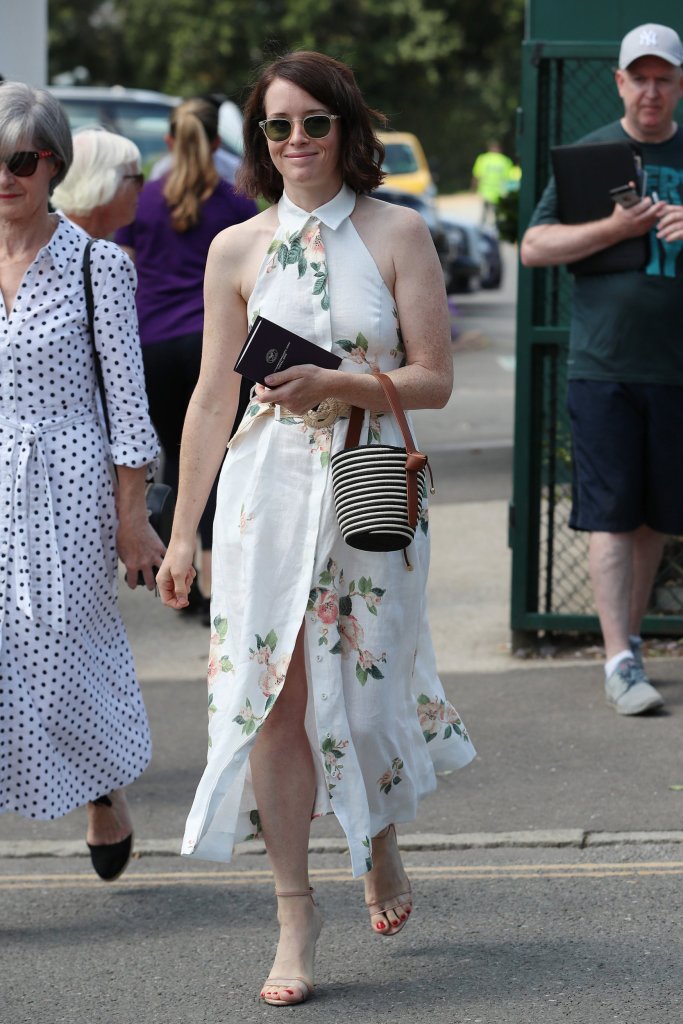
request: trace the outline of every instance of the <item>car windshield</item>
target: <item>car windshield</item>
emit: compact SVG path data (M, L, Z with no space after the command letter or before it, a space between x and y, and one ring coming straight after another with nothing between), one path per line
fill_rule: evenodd
M99 124L123 135L132 140L139 147L144 163L166 152L164 137L168 130L169 116L172 106L154 103L120 101L110 98L100 100L76 99L60 99L67 113L72 129Z
M418 164L413 151L409 145L404 143L385 143L385 158L382 167L383 171L388 174L405 174L412 173L418 170Z

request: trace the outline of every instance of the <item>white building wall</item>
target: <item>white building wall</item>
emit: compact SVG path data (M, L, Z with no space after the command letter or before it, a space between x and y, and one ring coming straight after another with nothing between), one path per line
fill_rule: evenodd
M0 73L5 79L21 81L37 86L44 86L47 82L47 56L48 48L47 27L48 23L47 0L20 0L16 3L9 0L0 0Z

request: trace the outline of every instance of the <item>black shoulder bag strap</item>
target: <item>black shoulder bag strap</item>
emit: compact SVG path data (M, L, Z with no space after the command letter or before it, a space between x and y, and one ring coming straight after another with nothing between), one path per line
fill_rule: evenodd
M95 372L101 400L102 408L108 440L111 445L111 431L101 363L95 340L94 313L94 303L91 272L91 251L94 239L88 239L84 250L82 267L83 273L88 324L93 353Z

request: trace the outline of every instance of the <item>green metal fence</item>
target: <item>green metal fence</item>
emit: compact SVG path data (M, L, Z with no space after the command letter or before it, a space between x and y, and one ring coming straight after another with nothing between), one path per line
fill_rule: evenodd
M566 404L566 370L571 278L564 267L520 271L517 319L517 359L514 479L509 535L512 557L511 625L514 633L599 631L587 569L588 534L569 530L568 519L571 500L571 446ZM623 110L613 81L619 42L530 42L523 45L522 102L519 129L519 149L524 173L520 201L520 229L524 229L550 174L550 146L573 142L590 131L621 116ZM653 592L652 605L643 625L644 633L683 635L683 549L678 539L669 541Z

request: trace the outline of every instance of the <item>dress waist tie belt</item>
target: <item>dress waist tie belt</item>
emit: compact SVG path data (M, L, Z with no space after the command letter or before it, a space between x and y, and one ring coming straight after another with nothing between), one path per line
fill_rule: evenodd
M91 409L70 415L34 423L12 421L0 415L0 428L12 430L16 435L15 448L18 441L18 454L12 492L9 529L14 566L14 586L16 605L33 622L43 621L59 634L64 635L66 620L62 569L53 512L52 496L44 440L45 434L62 430L75 423L97 419L95 412ZM38 619L34 609L39 576L50 591L49 612ZM2 600L0 604L0 650L6 602ZM40 513L40 521L31 526L31 513L36 514L45 510L45 517ZM2 572L6 588L7 553Z

